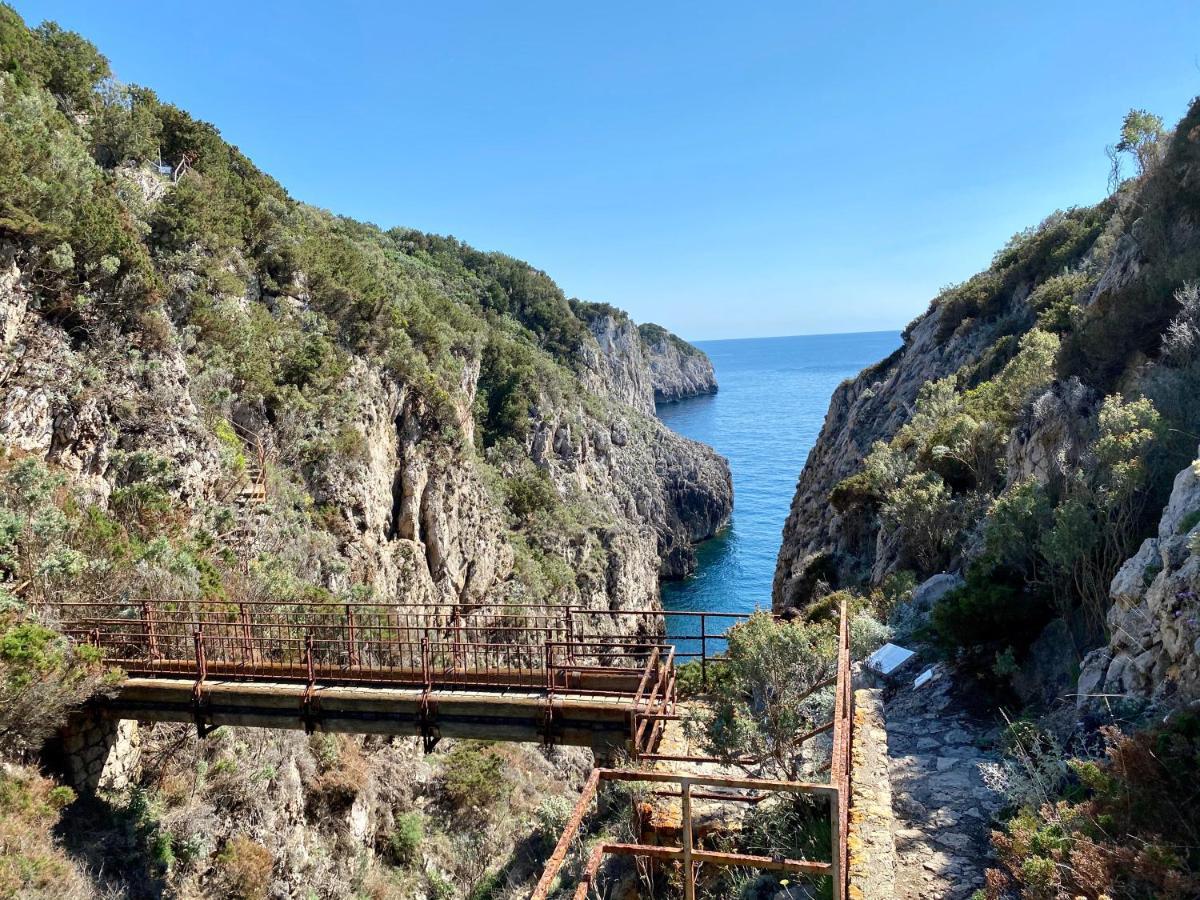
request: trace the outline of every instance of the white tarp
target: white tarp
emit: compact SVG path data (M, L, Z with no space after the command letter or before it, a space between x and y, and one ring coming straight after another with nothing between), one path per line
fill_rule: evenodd
M914 656L915 652L892 643L887 643L881 647L869 656L866 663L869 668L884 675L890 675L909 661Z

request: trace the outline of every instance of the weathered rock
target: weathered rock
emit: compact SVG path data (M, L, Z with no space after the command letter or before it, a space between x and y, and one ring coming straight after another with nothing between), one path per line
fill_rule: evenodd
M1170 499L1161 516L1157 535L1144 541L1135 555L1125 562L1110 585L1111 604L1107 616L1109 644L1088 654L1083 661L1077 689L1081 706L1107 702L1115 695L1144 700L1192 700L1200 697L1200 657L1195 650L1200 639L1200 560L1190 547L1200 531L1200 472L1194 463L1176 475Z
M911 597L898 603L892 613L889 622L897 638L901 639L911 634L927 622L931 611L936 602L950 591L962 586L965 582L959 573L939 573L924 581L912 591Z
M976 357L995 339L994 331L985 325L961 326L946 340L939 337L943 308L936 305L907 330L903 345L893 355L841 384L834 392L821 433L807 458L785 526L773 584L773 603L777 609L804 604L810 597L811 567L815 562L827 566L835 583L850 583L870 578L876 556L878 527L875 517L853 508L840 513L829 501L830 493L839 482L856 472L875 441L888 441L909 418L922 384L948 376Z
M639 327L650 372L655 401L661 403L671 402L717 392L718 387L712 363L706 354L657 325L646 324Z
M652 414L654 410L655 390L643 343L636 325L624 314L605 307L594 307L597 311L587 319L595 344L587 343L579 350L583 368L581 377L586 387L598 394L611 397L642 412Z

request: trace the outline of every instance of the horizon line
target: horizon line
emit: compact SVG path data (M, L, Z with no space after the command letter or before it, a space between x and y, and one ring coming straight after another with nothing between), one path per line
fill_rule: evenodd
M693 344L774 339L784 339L802 337L815 337L861 335L903 333L903 327L875 329L860 331L830 332L817 332L777 335L767 335L724 338L685 338L688 342Z

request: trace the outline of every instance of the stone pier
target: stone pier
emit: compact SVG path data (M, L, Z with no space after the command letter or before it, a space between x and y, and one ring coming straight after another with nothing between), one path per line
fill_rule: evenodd
M68 778L74 788L81 793L119 792L133 784L140 771L140 738L136 721L112 717L95 710L85 710L72 717L61 736Z

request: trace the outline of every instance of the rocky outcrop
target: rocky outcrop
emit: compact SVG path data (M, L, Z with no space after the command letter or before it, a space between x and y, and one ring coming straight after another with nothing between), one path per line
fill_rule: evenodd
M647 359L637 326L624 314L601 305L592 306L580 305L586 323L595 343L585 342L579 353L582 366L581 379L589 390L600 395L610 397L642 412L653 414L655 394Z
M718 388L712 363L704 352L656 324L635 325L625 314L604 304L585 304L576 302L575 309L586 323L596 344L585 342L579 353L584 384L595 393L615 399L643 412L653 413L655 403L666 403L717 392Z
M1079 705L1091 705L1122 696L1141 699L1190 701L1200 697L1200 556L1194 551L1200 538L1200 463L1194 463L1176 476L1170 498L1163 512L1156 536L1146 539L1136 554L1121 567L1109 588L1112 601L1107 617L1109 644L1088 654L1083 663L1078 685Z
M42 316L18 262L18 252L10 245L0 252L0 300L0 310L5 338L0 364L0 443L20 451L39 455L65 469L102 500L127 476L122 459L141 449L171 460L173 474L167 488L186 504L210 496L218 467L216 445L189 394L189 378L185 357L173 346L147 354L122 334L107 335L104 341L74 342L65 330Z
M657 325L649 323L638 326L649 368L655 402L664 403L717 392L718 387L712 363L704 352Z
M777 609L804 603L819 582L849 583L869 577L876 557L877 525L857 509L843 515L829 503L830 493L839 482L858 471L867 452L876 441L889 441L910 417L920 388L928 382L949 376L980 356L996 337L994 327L961 325L947 340L940 337L943 307L937 304L906 330L902 347L885 360L842 383L834 392L821 432L805 463L785 525L773 585L773 602Z

